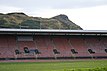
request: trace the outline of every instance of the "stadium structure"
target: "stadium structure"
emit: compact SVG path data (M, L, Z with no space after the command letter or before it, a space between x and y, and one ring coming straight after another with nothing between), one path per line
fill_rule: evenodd
M51 60L49 59L92 59L94 58L96 59L105 58L106 60L107 56L107 31L105 30L101 31L103 30L58 30L40 29L0 29L0 60L22 60L27 59L25 60L37 59L35 60L43 59L43 60L47 59Z

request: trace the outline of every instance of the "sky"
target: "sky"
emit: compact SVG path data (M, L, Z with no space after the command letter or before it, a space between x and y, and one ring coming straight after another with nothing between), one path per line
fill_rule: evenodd
M4 13L5 15L5 13L18 12L23 12L28 15L31 16L37 17L50 18L57 15L62 14L64 14L68 16L71 21L72 21L83 28L85 30L107 30L107 0L0 0L0 13Z

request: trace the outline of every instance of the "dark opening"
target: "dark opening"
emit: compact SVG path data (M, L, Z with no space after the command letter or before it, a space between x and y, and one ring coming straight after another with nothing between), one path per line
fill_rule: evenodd
M30 53L29 49L26 47L24 47L24 52L26 53Z
M54 54L60 54L59 50L58 52L57 50L58 49L53 49Z
M20 54L20 52L17 48L15 51L16 55L19 54Z
M41 51L40 53L38 49L35 49L35 54L41 54Z
M74 54L78 54L77 50L76 52L75 49L71 49L71 52Z
M107 53L107 49L105 49L106 54Z
M88 49L88 50L90 54L94 54L95 53L92 49Z

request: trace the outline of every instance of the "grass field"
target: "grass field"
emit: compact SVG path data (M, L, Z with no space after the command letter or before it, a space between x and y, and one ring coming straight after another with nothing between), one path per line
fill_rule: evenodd
M9 63L3 62L5 63L1 62L0 65L0 71L78 71L76 70L81 71L80 69L84 70L82 71L87 71L87 69L102 68L107 68L107 60L85 60L87 61L83 60L85 61L81 60L77 60L79 61L70 61L56 62L7 62ZM100 70L94 70L97 71L102 71ZM89 71L91 71L90 69Z

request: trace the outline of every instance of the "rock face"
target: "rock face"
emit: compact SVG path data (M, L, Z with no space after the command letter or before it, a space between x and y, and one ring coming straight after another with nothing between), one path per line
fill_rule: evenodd
M62 14L54 17L52 18L55 19L56 19L63 23L63 25L65 28L66 29L71 29L74 30L72 29L76 30L74 29L78 30L82 29L82 28L71 21L69 19L66 15Z
M78 30L82 30L82 28L71 21L69 19L67 16L62 14L51 18L46 18L36 17L32 17L27 15L23 13L15 12L16 13L12 13L4 14L0 13L0 28L20 28L35 29L65 29Z

